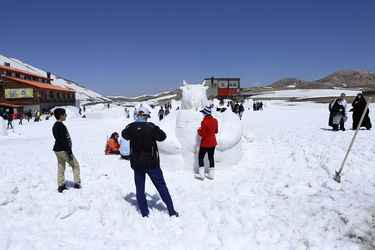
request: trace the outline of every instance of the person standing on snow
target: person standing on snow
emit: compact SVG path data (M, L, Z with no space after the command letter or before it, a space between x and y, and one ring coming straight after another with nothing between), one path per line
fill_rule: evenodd
M242 120L242 116L244 112L244 107L242 103L239 105L239 114L240 120Z
M334 102L334 103L331 110L332 114L332 126L334 131L338 131L339 129L339 124L340 126L340 130L345 131L344 124L346 120L345 117L345 107L341 104L343 103L341 97Z
M201 127L196 131L202 138L201 142L198 156L199 168L199 174L194 175L196 178L202 180L204 179L204 174L205 170L204 166L204 162L203 160L206 153L208 153L208 157L210 165L209 168L208 173L206 176L207 178L212 180L214 177L214 153L217 143L215 135L218 133L218 123L216 119L211 116L211 107L207 106L199 112L203 112L204 118L201 123Z
M72 152L72 144L70 136L68 131L66 127L63 123L66 119L67 115L65 109L59 108L54 109L54 115L57 121L55 123L52 129L53 135L55 139L55 143L53 149L56 155L58 163L58 174L57 178L58 182L58 191L61 193L67 189L65 185L65 177L64 175L66 162L73 168L74 182L75 182L74 187L76 189L81 189L80 170L79 164Z
M13 119L12 115L9 111L8 113L7 111L6 118L8 121L7 125L7 129L11 128L12 130L13 128L13 124L12 126Z
M159 118L159 122L160 121L163 119L164 113L163 107L162 105L158 113Z
M133 117L135 121L137 118L137 110L135 106L134 108Z
M148 109L144 107L138 108L137 120L127 126L122 132L122 137L126 140L130 140L130 163L131 167L134 171L134 178L136 189L136 196L139 208L143 217L148 217L149 213L145 192L145 175L148 175L158 191L163 201L166 205L170 216L179 216L179 214L175 211L171 197L164 179L162 171L160 167L159 153L156 141L164 141L166 138L166 134L158 127L152 123L146 121L150 117L150 113Z
M129 116L129 111L126 107L125 110L126 118L129 119L130 115Z
M25 113L21 112L19 114L19 125L22 125L23 124L22 121L24 118L24 114Z
M352 129L355 130L356 130L363 112L367 104L367 102L363 96L362 93L358 93L355 99L352 104L353 108L349 111L353 111L353 116L352 114L353 120L353 124ZM369 109L368 109L360 126L362 127L366 127L367 130L370 130L372 126L369 116Z

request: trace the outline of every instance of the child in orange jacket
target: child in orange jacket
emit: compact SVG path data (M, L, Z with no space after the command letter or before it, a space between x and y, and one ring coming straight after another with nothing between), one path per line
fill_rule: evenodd
M105 149L105 155L108 155L113 154L118 155L120 154L119 149L120 149L120 145L118 141L119 135L117 132L114 132L109 139L106 144Z

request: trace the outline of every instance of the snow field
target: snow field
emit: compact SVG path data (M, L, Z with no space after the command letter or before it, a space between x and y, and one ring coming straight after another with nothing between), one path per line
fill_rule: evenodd
M360 130L343 172L341 185L333 180L334 171L339 169L354 131L334 132L328 129L328 112L327 105L307 103L286 103L276 101L268 102L264 111L253 112L246 109L242 120L243 130L242 146L243 156L239 163L233 166L217 167L214 181L193 179L193 169L189 170L175 163L181 161L180 151L173 147L172 141L160 151L162 169L176 209L180 214L180 218L170 218L164 205L150 180L146 179L146 190L151 217L144 219L138 212L132 171L128 161L120 160L118 156L104 156L105 139L115 130L120 133L128 122L121 107L86 110L86 119L76 118L71 113L65 123L72 137L73 151L81 166L82 190L74 190L71 168L67 166L66 179L70 189L61 194L57 192L57 161L52 149L54 141L51 131L55 118L37 123L24 121L24 125L8 131L8 135L0 137L0 174L3 180L0 185L0 249L215 249L358 249L375 247L373 227L374 223L374 203L373 194L375 183L373 167L375 152L374 131ZM151 120L164 129L169 137L174 126L176 114L172 113L161 122L157 122L157 107L151 114ZM373 109L375 105L371 105L370 117L374 122ZM350 115L345 128L351 128Z

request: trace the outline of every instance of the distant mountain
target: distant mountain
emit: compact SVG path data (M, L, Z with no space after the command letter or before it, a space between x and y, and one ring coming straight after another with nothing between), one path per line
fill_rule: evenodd
M375 89L375 73L370 71L364 70L358 70L348 70L338 71L320 79L310 82L301 80L294 78L284 78L267 86L278 89L299 88L305 89L340 88L359 88L372 90Z
M310 84L310 82L305 81L294 78L284 78L268 86L275 88L299 88Z
M314 81L316 84L329 87L334 87L357 88L375 88L375 73L370 71L362 70L346 70L344 71L340 71L336 72L318 80Z
M175 100L180 100L182 97L182 90L179 89L168 92L164 92L159 94L151 95L144 95L132 98L128 97L116 96L108 96L112 101L127 106L125 105L133 106L135 102L139 102L148 101L149 104L156 104L154 105L163 104L169 102L174 99Z
M86 88L73 81L69 80L57 75L51 74L51 79L53 79L52 84L58 86L66 88L72 90L76 91L76 99L79 100L82 104L100 102L111 102L112 100L104 96ZM9 58L0 54L0 64L4 65L4 62L10 63L10 67L16 68L25 71L43 76L46 76L46 71L37 68L32 66L13 58Z

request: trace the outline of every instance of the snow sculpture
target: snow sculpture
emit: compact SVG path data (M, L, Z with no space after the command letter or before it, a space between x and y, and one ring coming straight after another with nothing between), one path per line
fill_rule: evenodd
M208 102L206 91L208 87L204 85L206 84L204 80L201 84L187 84L186 81L183 81L184 86L180 87L182 91L182 100L181 109L185 110L194 109L204 108L205 104L206 106Z
M166 159L176 161L176 166L182 166L186 169L191 171L193 168L197 173L198 167L198 154L201 139L196 130L200 127L203 116L200 110L209 103L207 98L206 91L207 87L203 84L187 84L184 80L184 86L181 87L182 91L182 102L181 109L176 112L175 121L175 130L171 131L167 129L167 140L159 145L160 153L166 154ZM215 154L215 163L220 167L229 167L238 163L241 159L243 154L241 141L242 133L242 125L238 117L234 113L229 110L222 113L217 112L213 108L212 116L218 120L219 128L219 132L216 136L218 144ZM205 167L208 167L208 160L205 156ZM163 130L165 124L160 124ZM163 161L164 156L160 158ZM169 119L173 118L170 115Z
M1 117L0 118L0 136L6 136L7 134L6 124L6 120Z

